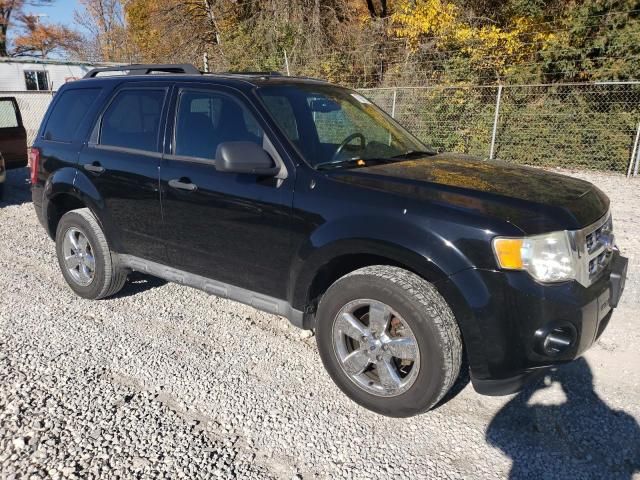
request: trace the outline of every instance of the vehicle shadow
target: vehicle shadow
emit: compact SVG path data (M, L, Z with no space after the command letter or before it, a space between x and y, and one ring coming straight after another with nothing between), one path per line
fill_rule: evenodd
M29 182L29 172L27 168L11 169L7 171L7 177L4 186L4 194L0 200L0 208L12 205L19 205L24 203L31 202L31 194Z
M157 277L156 277L138 272L131 272L128 276L127 281L121 291L110 298L122 298L132 296L164 285L168 282Z
M559 478L630 479L640 470L640 427L632 416L623 411L610 408L593 390L593 375L587 361L581 358L571 364L555 369L536 383L527 387L504 406L491 421L486 433L487 442L501 450L514 461L509 476L510 480ZM567 398L560 404L546 405L535 402L534 394L553 387L557 384Z

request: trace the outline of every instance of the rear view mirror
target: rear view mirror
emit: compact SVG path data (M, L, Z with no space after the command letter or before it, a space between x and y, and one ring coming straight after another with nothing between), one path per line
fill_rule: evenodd
M219 145L216 152L215 163L216 170L223 172L234 173L244 173L260 175L276 175L279 170L271 156L261 147L253 142L224 142Z
M340 104L332 100L325 98L315 98L310 101L310 109L312 112L327 113L341 110Z

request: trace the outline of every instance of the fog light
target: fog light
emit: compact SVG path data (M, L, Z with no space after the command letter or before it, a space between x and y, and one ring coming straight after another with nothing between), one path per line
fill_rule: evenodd
M535 336L537 340L537 349L543 354L549 356L556 356L570 349L575 344L577 337L577 333L575 327L571 324L566 322L558 323L554 322L536 331Z

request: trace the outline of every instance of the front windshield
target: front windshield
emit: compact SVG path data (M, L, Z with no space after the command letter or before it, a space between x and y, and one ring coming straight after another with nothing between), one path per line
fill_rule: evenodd
M294 85L263 86L258 89L259 94L270 113L289 139L298 149L308 163L315 168L338 168L362 166L376 162L391 161L414 154L432 153L427 147L410 134L390 117L360 94L347 89L329 85L299 84Z

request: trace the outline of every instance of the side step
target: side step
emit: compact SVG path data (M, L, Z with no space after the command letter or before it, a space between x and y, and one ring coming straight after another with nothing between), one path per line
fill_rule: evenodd
M304 315L302 311L293 308L289 302L228 284L197 275L134 256L123 254L114 254L119 265L125 268L155 276L171 282L192 287L222 298L225 298L251 306L259 310L286 317L295 327L304 328Z

